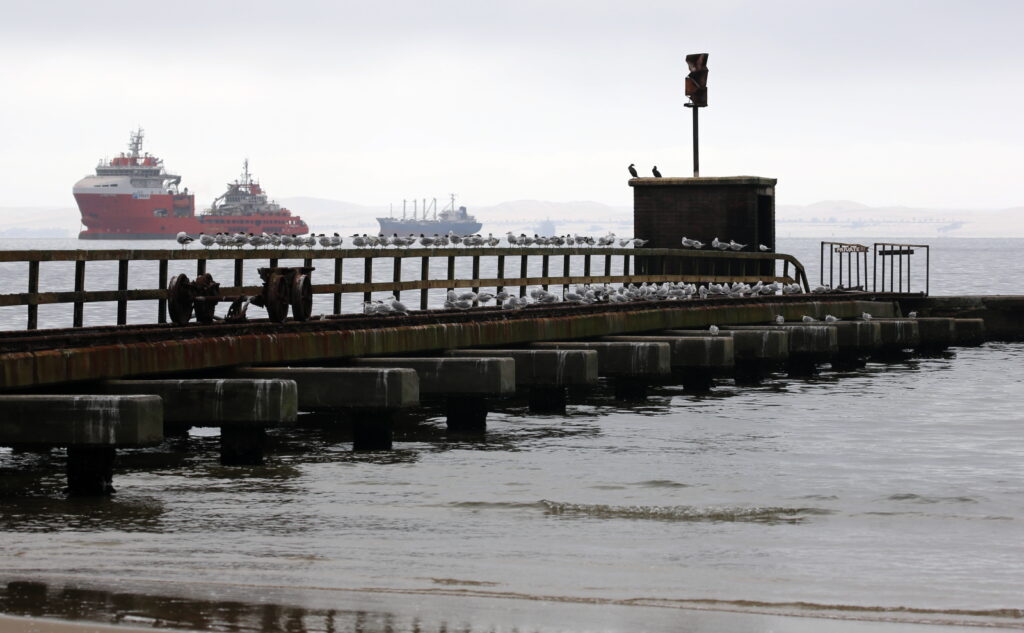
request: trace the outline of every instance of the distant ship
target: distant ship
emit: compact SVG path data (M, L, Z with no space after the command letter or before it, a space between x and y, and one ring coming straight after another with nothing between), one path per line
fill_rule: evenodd
M109 161L101 161L94 175L87 176L74 185L73 191L85 229L79 233L79 239L160 239L175 236L178 232L215 234L219 232L268 233L299 235L309 232L308 226L297 216L268 199L258 183L253 180L248 170L248 160L244 163L242 179L228 184L228 190L215 200L212 207L197 216L194 195L185 188L179 193L181 177L166 172L161 159L142 152L143 130L132 132L128 155L123 153Z
M455 207L455 195L451 194L450 203L439 212L436 210L437 204L436 198L429 207L424 199L422 207L414 200L410 216L407 201L403 201L402 218L397 218L393 216L377 218L381 233L389 236L393 234L404 235L412 234L417 235L423 234L429 236L434 234L443 235L450 233L458 235L469 235L478 233L482 227L475 217L469 214L464 206Z

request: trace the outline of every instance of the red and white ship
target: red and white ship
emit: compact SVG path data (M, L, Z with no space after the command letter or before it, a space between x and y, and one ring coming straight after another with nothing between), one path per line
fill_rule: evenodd
M251 178L246 161L242 179L228 184L227 192L215 200L211 208L198 215L195 211L195 197L185 188L179 193L178 186L182 177L166 172L161 159L142 152L143 131L139 129L131 134L128 154L123 153L109 161L100 161L95 174L87 176L75 184L73 191L85 229L79 233L79 239L151 239L173 237L182 230L190 234L230 232L300 235L310 232L306 223L286 209L269 200L258 183Z

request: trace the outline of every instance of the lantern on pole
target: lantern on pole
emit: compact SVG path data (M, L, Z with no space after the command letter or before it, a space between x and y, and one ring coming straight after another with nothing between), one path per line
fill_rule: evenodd
M699 177L698 113L699 108L707 107L707 81L708 71L707 67L708 53L689 54L685 58L689 71L685 79L685 95L691 100L684 105L692 109L693 129L693 167L694 177Z

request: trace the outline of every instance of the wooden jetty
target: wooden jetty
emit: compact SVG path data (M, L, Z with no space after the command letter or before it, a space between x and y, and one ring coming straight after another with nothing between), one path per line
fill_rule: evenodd
M715 378L737 376L749 379L783 366L800 375L828 362L840 368L910 350L979 343L986 338L987 315L971 302L969 318L947 315L960 305L910 293L845 292L582 304L560 302L510 310L488 307L453 310L427 310L430 289L516 289L522 297L534 286L558 291L577 284L772 282L808 285L802 264L791 256L774 253L723 253L666 249L578 248L443 249L325 250L0 251L0 262L28 264L27 292L0 295L0 306L26 306L26 330L0 332L0 445L23 447L68 446L69 491L80 495L109 492L116 450L151 444L195 426L220 427L222 463L232 465L259 464L265 457L265 429L297 424L300 412L316 412L321 423L351 425L354 450L389 450L397 413L433 400L444 407L450 432L484 434L488 412L522 394L534 412L563 413L580 389L602 389L606 383L620 399L644 398L649 385L673 383L700 390L712 388ZM334 313L320 318L248 318L181 325L168 322L169 284L184 266L203 276L208 260L233 260L233 286L218 289L222 296L267 294L265 288L244 285L246 267L266 262L268 270L279 270L281 261L298 261L307 276L315 262L327 260L329 284L306 283L304 292L333 296ZM418 292L420 309L404 314L341 314L343 294L358 293L368 302L376 292ZM75 262L74 291L40 290L40 266L56 261ZM117 290L85 290L86 262L117 262ZM71 328L38 330L38 305L73 303ZM83 328L84 303L116 301L117 324ZM128 288L131 262L158 262L154 288ZM155 324L127 325L127 303L156 300ZM404 279L403 260L420 259L418 279ZM361 265L363 282L345 284L343 272ZM446 274L431 279L433 259L446 261ZM470 276L456 275L458 258L469 258ZM376 281L373 274L391 265L392 281ZM1002 331L1010 329L1006 318L995 319ZM905 318L910 305L922 318ZM481 262L496 275L481 276ZM826 314L842 319L832 324L823 320Z

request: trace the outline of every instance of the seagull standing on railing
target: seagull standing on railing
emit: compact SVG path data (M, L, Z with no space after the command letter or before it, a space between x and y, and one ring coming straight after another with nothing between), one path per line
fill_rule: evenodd
M176 239L177 243L181 245L183 250L195 239L183 231L176 234Z
M762 244L759 244L758 249L759 247L759 251L764 252L770 251L771 250L769 247Z
M204 247L208 249L212 245L216 242L216 238L213 236L205 234L201 232L199 235L199 240Z

